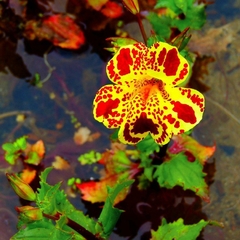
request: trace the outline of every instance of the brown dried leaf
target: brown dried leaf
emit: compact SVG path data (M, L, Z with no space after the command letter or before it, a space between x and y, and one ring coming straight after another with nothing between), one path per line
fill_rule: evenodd
M81 145L88 141L91 131L86 127L80 127L74 135L74 141L76 145Z
M240 20L236 20L232 22L222 26L223 27L216 28L212 28L203 34L195 34L193 35L191 40L189 43L189 47L191 51L196 52L200 55L212 55L215 53L222 51L226 51L228 45L234 42L239 42L240 40L240 36L238 33L240 29ZM240 51L240 48L237 49Z
M52 166L56 169L61 170L65 170L70 168L70 164L63 158L59 156L55 156L55 160L52 164Z

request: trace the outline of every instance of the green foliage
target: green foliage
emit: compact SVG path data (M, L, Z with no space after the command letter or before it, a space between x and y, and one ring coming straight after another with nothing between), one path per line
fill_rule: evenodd
M195 240L205 226L209 224L209 222L207 221L202 220L197 223L198 224L188 225L184 225L183 220L181 218L176 221L172 223L168 223L167 224L166 219L162 219L162 225L156 230L158 231L151 231L152 236L151 240L160 240L158 239L165 240L173 240L171 239L178 240Z
M113 189L109 188L108 190L108 194L109 194L104 205L104 207L102 211L98 220L98 221L102 227L103 225L103 230L102 237L106 238L109 236L118 220L120 216L123 211L113 207L113 203L118 194L125 188L129 187L134 181L135 180L125 180L120 183L116 184Z
M38 155L37 152L32 152L34 151L30 152L29 151L28 158L23 161L27 163L30 164L37 165L39 164L41 160Z
M91 164L98 162L101 158L101 153L97 152L93 150L92 150L88 152L79 156L78 160L82 165Z
M30 206L26 207L18 208L20 215L18 226L19 230L11 239L17 240L22 239L28 240L43 239L57 239L66 240L75 239L79 240L86 239L106 239L112 231L122 211L113 207L114 200L119 193L119 192L128 187L134 182L130 180L124 181L115 185L115 187L109 190L109 194L99 218L97 222L93 219L85 215L74 207L68 200L65 193L60 188L61 183L58 183L52 186L47 183L47 176L53 168L46 168L42 173L40 177L40 187L36 195L36 201L37 209ZM37 210L37 216L44 216L42 217L36 217L33 212Z
M59 239L64 240L69 240L73 239L80 240L84 240L84 238L65 225L59 224L60 222L61 224L61 218L56 222L56 226L51 220L44 218L40 220L29 223L12 237L11 240L18 240L22 239L27 240L35 240L50 239L55 240Z
M171 29L176 28L181 31L189 27L192 29L199 29L203 26L206 21L205 7L204 3L199 5L194 3L194 0L158 0L155 8L167 8L166 14L160 16L155 13L150 13L147 17L151 24L156 34L160 36L165 39L169 39L171 34ZM183 13L184 17L178 17Z
M68 179L67 184L68 186L72 186L76 184L75 183L81 184L79 183L81 183L81 179L77 178L73 178L75 177Z
M139 167L141 167L144 169L143 172L144 178L143 176L139 178L139 182L140 182L138 187L141 189L148 185L146 181L147 180L151 182L153 179L153 172L155 167L153 166L152 165L152 160L150 156L155 152L159 152L160 151L160 147L149 134L146 138L137 144L137 148L140 152L140 158L141 162Z
M188 161L187 157L184 153L180 153L173 156L170 160L166 161L162 164L156 168L156 172L154 174L154 178L156 178L158 182L161 187L172 188L177 185L183 187L184 191L185 190L189 189L193 191L198 195L207 201L208 199L208 187L205 181L204 182L204 177L206 174L202 172L203 167L197 159L193 162Z
M160 151L160 147L154 140L151 136L152 135L148 135L147 137L137 144L137 149L141 152L147 155L149 155L153 153L155 150L155 152L159 152Z
M173 20L171 17L167 16L161 16L161 17L156 14L157 13L151 12L147 17L147 18L150 22L153 28L156 35L160 37L160 39L164 40L164 41L170 37L171 31L171 27L173 27Z
M15 164L16 161L22 152L22 151L26 149L27 145L26 138L28 137L24 136L19 138L14 142L12 143L6 143L2 145L2 148L5 152L5 159L8 163L12 165Z
M206 20L205 7L204 5L199 5L195 6L195 5L188 9L187 8L186 14L184 15L186 15L185 19L181 20L182 19L174 19L173 21L173 25L179 29L181 31L182 31L186 28L189 27L193 29L199 29L204 25Z

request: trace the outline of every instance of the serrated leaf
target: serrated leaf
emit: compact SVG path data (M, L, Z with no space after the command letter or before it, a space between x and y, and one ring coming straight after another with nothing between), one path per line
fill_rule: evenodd
M74 239L79 240L83 240L85 239L70 228L66 230L63 229L58 226L61 226L57 224L57 228L51 220L46 219L42 219L42 220L35 221L27 224L26 227L24 227L17 232L11 239L12 240L34 240L51 239L56 240L69 240Z
M94 234L96 233L95 228L95 224L96 224L94 220L86 216L80 211L75 209L75 208L68 200L64 191L60 190L59 189L61 183L55 184L57 185L51 186L46 183L47 177L50 172L53 169L50 167L51 168L47 168L41 173L40 180L41 178L40 185L41 186L38 190L37 198L37 202L36 202L39 208L41 208L44 213L51 214L58 212L81 225L83 227L90 232Z
M108 196L105 203L102 211L99 217L98 222L103 227L103 231L102 236L104 237L108 237L111 233L114 227L120 216L120 215L123 211L113 207L113 205L114 201L117 196L124 188L128 188L134 181L135 180L126 180L124 181L116 184L113 188L109 188L108 191Z
M152 13L152 12L148 14L147 18L151 24L155 33L159 39L169 39L171 32L172 21L173 19L167 16L159 16L155 13ZM149 46L151 43L150 41Z
M162 224L158 229L157 231L151 231L152 236L151 240L173 240L171 239L178 240L196 240L201 231L208 223L210 222L202 220L195 224L189 225L184 225L183 220L181 218L176 221L172 223L167 223L165 219L162 219Z
M194 6L188 9L185 15L185 18L183 19L174 19L173 21L173 25L177 27L180 31L182 31L186 28L189 27L192 29L199 29L205 24L206 20L205 6L203 5L196 5L198 6Z
M158 183L161 187L172 188L175 186L181 186L185 190L189 189L195 192L198 196L202 197L205 201L209 201L208 190L208 186L204 180L204 176L207 175L201 171L203 171L203 167L200 162L196 160L196 161L192 162L188 161L187 157L184 153L180 153L173 156L170 160L165 162L156 168L156 172L154 174L154 178L157 178Z

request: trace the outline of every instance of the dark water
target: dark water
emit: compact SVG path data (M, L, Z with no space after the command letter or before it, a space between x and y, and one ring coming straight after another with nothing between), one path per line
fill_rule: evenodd
M17 123L15 119L16 115L0 118L0 125L1 129L0 138L1 143L13 140L28 133L31 143L41 138L45 142L47 151L43 166L50 166L56 154L68 159L71 168L64 171L54 170L50 176L49 181L53 183L73 177L79 177L83 179L97 178L98 174L90 167L81 167L76 160L79 155L91 149L102 151L109 147L108 131L100 124L94 121L92 114L92 101L97 90L108 82L105 72L105 65L110 56L103 48L108 46L104 38L113 36L114 30L110 23L107 27L100 31L84 28L88 44L79 50L73 51L52 47L49 42L30 41L11 31L0 39L0 49L2 57L0 64L0 114L15 111L29 111L24 124ZM194 136L207 146L216 141L218 149L216 154L215 160L206 165L206 169L209 173L208 180L211 184L210 189L211 204L205 204L190 191L184 192L180 187L172 190L160 189L155 183L147 190L139 192L135 185L125 201L116 206L125 210L116 227L110 239L150 239L150 229L156 229L164 215L171 222L183 216L187 224L195 223L203 218L223 221L225 228L207 227L199 239L238 239L240 226L240 213L239 196L240 192L239 165L239 121L240 117L238 109L239 94L235 91L240 83L236 78L239 74L239 51L234 45L225 51L214 55L216 61L210 67L210 76L204 80L212 89L207 93L207 108L204 119L194 132ZM20 171L22 167L20 163L13 167L5 163L1 154L0 159L1 170L0 175L0 232L4 234L1 239L8 239L16 232L17 216L13 207L22 205L14 194L5 178L5 172L15 172ZM207 8L209 22L205 28L224 25L239 17L239 1L219 1ZM77 16L76 21L82 26L87 16L79 17L76 0L68 1L40 1L41 7L31 6L32 13L28 12L29 16L34 13L42 11L68 12ZM79 146L73 143L73 135L76 130L71 122L71 115L75 116L82 125L89 128L93 132L101 132L100 138L93 142L89 142ZM79 194L74 198L69 198L73 203L89 215L97 218L101 210L101 204L90 204L81 200ZM35 73L39 73L43 80L49 73L47 62L50 66L55 68L50 77L41 88L34 87L29 83ZM10 1L12 10L7 13L13 17L12 21L16 24L22 10L17 1ZM64 124L60 130L55 127L59 123ZM226 109L237 118L235 119L223 109ZM89 20L89 26L97 23ZM232 60L225 64L225 58ZM62 188L67 188L65 181ZM49 98L54 94L54 99Z

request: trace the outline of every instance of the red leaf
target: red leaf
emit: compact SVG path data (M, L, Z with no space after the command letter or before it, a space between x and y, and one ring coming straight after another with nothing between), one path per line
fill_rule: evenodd
M120 17L123 13L123 9L122 8L118 3L109 1L110 2L107 2L104 6L101 11L101 13L108 17L112 18L116 18Z
M98 202L104 202L108 195L107 190L107 186L112 187L116 184L116 182L122 179L127 179L125 178L131 179L136 174L140 171L139 164L134 162L130 161L126 153L128 151L120 151L113 152L115 151L107 151L102 154L102 159L98 162L105 165L105 171L101 179L97 182L93 181L77 184L76 185L82 193L82 198L87 201L89 201L93 203ZM127 188L119 194L115 199L114 204L115 204L123 200L126 196L130 188ZM136 152L132 152L129 154L133 154Z
M169 153L172 154L176 154L180 152L185 152L185 155L187 155L190 162L191 161L192 163L194 157L199 160L202 165L207 161L207 159L211 157L214 153L216 149L216 147L215 145L211 147L205 146L202 145L195 140L191 137L187 135L184 134L180 135L175 135L171 138L174 142L170 148L168 150Z
M61 14L57 14L46 18L41 21L37 21L33 20L27 22L25 28L25 33L24 33L26 37L32 40L36 38L40 40L45 39L51 41L55 45L64 48L73 49L77 49L82 46L85 42L85 38L83 33L79 27L74 21L73 19L67 16Z

